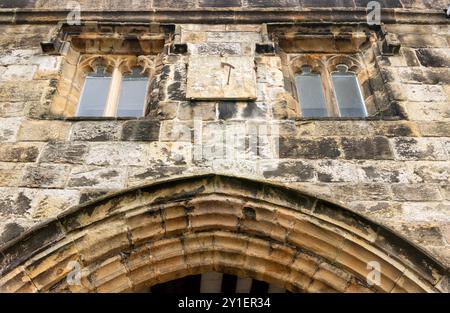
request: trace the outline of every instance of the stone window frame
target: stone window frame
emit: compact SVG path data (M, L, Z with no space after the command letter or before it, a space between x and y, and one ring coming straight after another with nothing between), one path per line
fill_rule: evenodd
M295 81L295 77L303 72L303 67L308 66L312 73L319 74L322 82L326 105L327 110L330 118L342 118L339 113L339 108L332 79L332 74L337 71L338 65L347 65L348 71L355 74L364 100L364 103L368 116L373 115L376 109L371 100L372 94L365 93L362 87L364 83L366 83L369 76L363 64L358 59L358 55L322 54L312 54L306 53L304 54L289 54L289 73L292 78L289 82L291 85L291 91L294 97L299 103L298 113L301 114L301 105Z
M62 81L57 88L57 93L53 101L50 112L55 115L78 118L87 118L76 114L79 104L86 78L91 73L96 72L99 66L104 67L111 76L111 81L108 92L108 99L105 105L105 112L103 116L98 116L98 118L104 117L109 118L116 118L118 104L123 76L127 74L132 73L132 69L137 67L141 69L141 74L148 76L149 81L147 87L154 77L155 61L156 56L142 55L137 56L131 55L112 55L90 54L79 55L77 66L71 66L69 70L73 70L67 74L68 80L63 74ZM145 100L143 112L145 112L147 99Z
M156 76L157 68L164 56L174 53L177 47L176 27L172 24L146 23L85 22L80 25L69 25L63 22L58 24L48 41L41 42L42 54L60 56L62 60L60 70L57 76L51 79L49 91L44 95L39 106L29 114L31 118L44 119L87 120L136 119L145 118L147 114L150 88L152 81ZM108 109L106 116L90 117L76 116L77 111L85 80L89 73L95 72L98 64L102 64L112 76L107 105ZM142 73L149 76L148 88L143 117L116 117L113 113L120 95L120 87L123 77L134 67L142 68Z
M264 47L274 47L268 50L281 58L286 91L291 95L296 104L294 120L399 120L408 118L402 105L392 95L379 63L382 58L400 53L400 44L393 33L386 33L384 25L371 27L363 24L328 24L300 23L286 24L265 24L266 39L263 43ZM368 117L338 117L336 109L337 105L331 78L331 74L340 63L348 66L350 71L355 71L364 102ZM330 90L324 90L328 109L332 114L328 117L302 117L295 81L295 75L301 72L302 65L307 65L321 74L321 79L325 81L323 86L331 86Z

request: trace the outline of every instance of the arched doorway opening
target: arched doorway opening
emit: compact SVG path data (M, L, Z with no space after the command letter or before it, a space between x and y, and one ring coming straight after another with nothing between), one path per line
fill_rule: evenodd
M287 187L247 179L216 175L204 175L156 183L104 197L73 209L30 231L1 249L1 269L0 287L3 292L139 292L187 277L215 272L263 282L289 292L448 292L448 269L397 234L347 209Z

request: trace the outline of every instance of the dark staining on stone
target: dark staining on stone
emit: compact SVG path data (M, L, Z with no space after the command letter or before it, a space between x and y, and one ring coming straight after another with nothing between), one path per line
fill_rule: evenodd
M448 54L442 52L429 49L417 49L416 52L418 58L421 64L426 67L446 67L446 68L450 67L450 57Z
M162 66L159 76L159 80L162 81L166 81L169 77L171 70L171 66L169 65L166 65Z
M256 103L256 102L251 101L253 102L248 102L243 112L243 117L246 118L260 118L265 116L266 114L266 112L259 107Z
M191 8L195 7L195 1L190 1L170 0L154 0L153 5L156 8L172 8L170 9L177 8L175 9Z
M8 223L7 225L6 223L4 230L1 235L0 238L0 242L5 243L19 236L20 236L20 234L24 232L25 229L20 225L16 223Z
M380 227L378 233L377 237L374 243L377 247L393 255L400 255L408 259L413 264L415 264L415 269L421 271L421 274L425 276L433 284L437 283L433 274L433 268L438 268L442 267L431 258L427 257L424 253L416 248L410 243L397 236L384 228ZM432 227L423 226L415 227L411 227L404 225L402 228L404 234L409 234L414 233L420 241L433 242L437 245L442 244L442 235L439 227L432 226Z
M60 169L52 165L39 166L31 165L24 170L24 174L22 178L23 186L34 187L46 186L50 186L58 182L61 178Z
M44 149L41 159L42 162L55 163L73 163L71 164L83 163L85 156L88 151L88 146L84 144L57 143L56 143L49 143Z
M321 182L332 182L333 180L333 176L331 174L319 172L317 173L318 179Z
M393 155L390 147L388 139L384 137L375 137L373 138L342 138L341 143L344 150L345 155L346 159L392 159Z
M314 214L326 216L335 221L340 221L348 225L350 225L358 229L364 233L368 235L371 231L376 233L379 227L378 225L372 222L361 217L355 213L348 210L344 210L340 206L322 200L318 200L314 208Z
M182 174L184 169L183 167L178 167L171 166L167 167L164 167L152 169L148 169L144 172L133 176L133 178L141 180L152 178L152 179L170 177L170 176Z
M129 121L124 124L122 132L122 140L127 141L157 141L159 138L160 122L155 120L144 120L140 121Z
M260 54L274 54L275 52L275 48L274 44L270 43L265 43L259 44L261 43L256 43L255 49L255 53Z
M164 203L174 201L180 201L189 200L205 191L205 188L206 187L202 186L193 190L181 192L179 193L175 193L171 196L163 197L156 198L154 202L157 203Z
M110 179L116 177L120 176L119 175L119 173L115 170L114 170L104 173L99 174L100 177L106 179Z
M197 50L198 48L198 54L203 55L238 55L241 53L240 50L240 46L238 45L224 45L221 43L205 43L203 44L199 44Z
M182 101L186 100L186 92L184 88L183 87L181 82L175 82L171 84L170 84L167 89L168 95L168 100L171 100Z
M99 183L99 181L95 179L89 179L85 177L80 177L78 178L71 178L68 184L69 187L90 187L94 186Z
M354 0L301 0L303 7L355 7Z
M81 204L94 200L103 196L107 194L109 192L107 191L84 191L86 192L81 192L79 204Z
M0 207L4 213L13 214L14 214L16 210L16 206L17 200L16 201L13 197L9 197L7 198L0 198Z
M335 139L331 138L307 139L291 139L281 138L279 151L280 151L280 158L303 158L314 159L329 158L333 159L338 158L341 154L339 148Z
M35 162L37 159L39 154L39 150L38 148L34 146L28 147L22 147L16 146L18 147L5 148L5 150L0 153L0 161L9 162Z
M0 3L0 8L33 8L35 4L36 4L38 0L2 0Z
M251 7L294 7L299 6L299 0L248 0L248 6Z
M386 131L386 135L388 135L394 137L407 137L413 135L413 132L411 128L407 125L403 124L398 124L400 125L391 125L387 126Z
M421 156L421 152L416 150L414 147L417 145L417 140L413 138L397 138L395 142L396 150L399 155L406 158L420 158Z
M362 169L367 177L368 178L373 181L382 180L382 181L386 181L392 183L399 183L400 181L399 176L400 174L398 170L386 171L381 171L372 166L368 166L366 167L362 167Z
M252 208L248 207L244 207L243 210L243 214L246 219L252 220L256 220L256 211Z
M401 2L399 1L401 0L380 0L376 1L379 2L382 8L401 8L403 7ZM355 0L356 7L362 7L367 8L368 3L372 1L373 0ZM332 0L331 0L328 0L328 2L336 2Z
M199 7L239 7L242 5L241 0L199 0Z
M174 81L182 83L183 82L186 80L186 65L184 64L181 65L183 66L174 67L174 75L173 79Z
M19 244L14 245L2 251L5 257L4 261L8 264L0 264L1 271L6 272L16 267L26 260L47 248L47 247L63 237L64 235L62 231L55 222L40 227L38 230L23 237Z
M162 217L162 209L158 208L157 209L155 208L150 208L149 210L144 212L144 216L145 215L149 217L155 217L157 216Z
M31 203L32 199L28 198L23 192L19 192L16 202L16 214L24 215L27 212L31 209Z
M315 171L313 166L306 164L302 162L284 162L278 165L276 170L269 171L265 171L263 174L265 178L288 177L291 175L294 175L298 181L311 181L314 177Z
M219 104L218 109L219 107L219 119L224 120L230 119L236 116L237 111L237 107L236 102L232 101L220 101Z

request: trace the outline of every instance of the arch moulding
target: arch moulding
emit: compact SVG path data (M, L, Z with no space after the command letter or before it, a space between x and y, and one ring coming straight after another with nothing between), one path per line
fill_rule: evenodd
M186 276L214 271L252 278L276 284L294 292L449 292L449 270L420 249L392 231L342 207L287 187L242 178L214 175L205 175L160 182L104 197L74 208L31 230L15 240L0 248L0 292L132 292ZM367 277L375 270L369 264L379 264L380 284L369 284ZM82 276L77 285L67 279L73 272L78 267Z

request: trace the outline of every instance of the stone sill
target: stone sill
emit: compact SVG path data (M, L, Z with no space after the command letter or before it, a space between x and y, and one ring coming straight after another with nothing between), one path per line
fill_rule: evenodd
M299 121L343 121L341 122L350 121L399 121L406 120L403 118L394 116L392 117L343 117L345 118L337 117L329 117L313 118L309 118L301 117L295 118L292 120Z
M61 119L68 121L119 121L138 120L147 120L150 118L146 117L138 117L140 118L134 117L66 117Z

